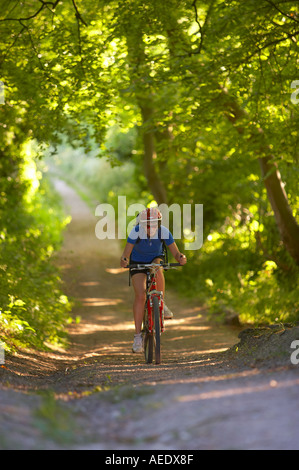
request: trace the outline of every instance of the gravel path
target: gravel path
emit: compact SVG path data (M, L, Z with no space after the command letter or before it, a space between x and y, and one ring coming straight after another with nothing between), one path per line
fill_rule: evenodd
M145 365L142 355L133 355L131 351L133 328L131 308L133 291L128 285L128 275L118 270L121 248L116 240L99 241L95 236L96 218L71 188L61 181L56 181L56 187L63 197L72 220L66 232L64 245L57 261L62 269L67 294L75 297L80 303L74 307L74 315L82 317L80 323L73 323L70 328L70 347L66 350L54 350L50 353L24 351L13 357L6 357L5 369L0 369L0 449L48 449L151 450L254 449L299 449L297 426L299 418L299 366L292 365L288 354L278 355L266 354L267 346L273 344L277 351L277 343L269 341L269 335L242 337L242 346L237 354L231 348L239 342L240 328L214 325L208 322L205 309L195 301L179 298L175 292L167 292L167 302L176 316L168 322L162 338L162 365ZM288 348L290 337L282 331L276 337ZM299 338L296 330L292 331L292 338Z

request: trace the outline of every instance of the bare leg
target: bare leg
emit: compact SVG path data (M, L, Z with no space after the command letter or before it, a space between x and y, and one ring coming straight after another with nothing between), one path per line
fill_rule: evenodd
M163 292L163 296L164 298L165 290L165 280L163 268L162 267L158 270L156 280L157 278L157 290ZM160 258L156 258L153 262L154 263L160 263L161 259Z
M163 292L164 306L164 318L167 319L171 319L173 318L173 314L169 308L167 306L165 302L165 281L164 272L163 268L160 268L157 274L157 290L161 291ZM156 263L160 263L161 259L157 258L152 262Z
M135 333L137 334L141 333L142 324L144 312L144 307L146 299L146 275L143 273L137 273L132 278L132 282L135 294L135 297L133 306L133 310L135 326ZM165 281L163 268L160 268L157 273L157 290L162 291L164 297L165 287ZM162 259L156 258L152 263L159 263Z
M143 273L139 273L132 276L132 282L135 293L135 297L133 306L133 310L135 326L135 333L137 334L141 333L142 322L143 320L144 308L146 297L146 275Z

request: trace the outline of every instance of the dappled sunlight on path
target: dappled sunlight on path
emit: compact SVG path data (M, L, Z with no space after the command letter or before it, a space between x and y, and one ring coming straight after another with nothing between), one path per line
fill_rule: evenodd
M108 375L113 383L127 383L158 382L179 376L182 381L182 375L202 371L207 367L220 366L222 359L214 357L237 342L238 330L208 323L205 308L194 301L179 297L174 291L166 290L166 299L168 305L174 313L174 319L165 321L165 331L161 337L162 355L162 363L158 366L145 364L143 354L132 354L134 327L132 311L133 291L129 284L128 271L119 267L121 248L118 240L98 240L95 235L95 227L97 220L89 208L67 184L56 180L55 185L63 198L67 212L71 217L71 222L66 229L63 246L57 257L57 263L61 270L66 294L73 300L74 305L72 313L74 320L68 327L69 337L69 347L64 350L56 348L37 354L27 351L20 352L14 365L16 376L35 378L38 387L47 381L56 387L65 387L70 390L76 387L78 383L89 383L88 376L92 375L94 385L105 383ZM55 375L62 370L66 378L56 382ZM53 382L48 374L53 374ZM22 365L27 363L26 370Z
M95 235L96 219L86 205L66 183L56 181L56 187L62 195L72 219L65 233L64 245L57 258L57 264L61 268L65 292L73 301L72 322L68 327L69 347L65 349L52 347L46 352L20 351L13 358L9 358L2 373L2 411L11 410L10 422L18 434L20 415L27 423L31 415L23 401L31 398L32 391L49 392L67 406L80 431L76 448L95 449L205 449L234 448L272 448L279 444L285 449L298 447L296 429L299 417L298 396L299 380L295 373L284 368L265 371L257 366L235 364L224 352L238 342L240 328L217 325L208 321L206 309L196 301L180 297L175 291L166 288L166 303L174 314L174 319L165 321L165 331L161 336L162 364L145 364L143 354L132 354L134 328L132 312L133 293L128 281L128 272L118 267L121 249L117 240L98 240ZM27 424L26 433L35 439L37 434L34 420L36 415L33 410L33 425ZM17 397L10 396L12 387ZM85 440L82 445L82 434Z
M132 309L133 293L128 281L128 271L119 267L121 247L117 240L98 240L95 235L96 218L88 207L70 187L63 182L56 180L55 185L63 198L67 212L71 217L71 222L66 229L63 246L57 258L57 263L61 269L66 293L74 302L72 315L75 320L69 327L70 347L64 351L54 351L45 356L45 367L49 358L58 370L76 367L78 374L78 368L94 367L98 372L100 382L108 373L115 381L123 382L129 380L138 382L145 379L159 380L195 366L200 367L205 363L211 363L208 358L203 362L202 356L223 351L237 342L238 331L230 328L213 325L207 321L205 309L195 301L179 298L174 291L167 291L167 303L174 313L174 319L167 321L165 331L162 335L162 363L159 367L146 365L142 354L134 355L131 350L134 332Z

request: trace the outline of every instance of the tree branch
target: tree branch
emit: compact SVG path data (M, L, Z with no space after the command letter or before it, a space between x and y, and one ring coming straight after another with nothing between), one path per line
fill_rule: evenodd
M78 20L80 20L86 27L87 25L87 24L82 17L79 11L78 10L77 6L75 2L75 0L72 0L72 2L76 12L76 16Z
M265 1L269 4L284 16L298 23L299 23L299 22L295 17L284 12L271 0L267 0Z
M27 17L16 18L10 17L0 19L0 22L9 21L16 21L20 22L30 20L38 16L41 11L46 7L51 6L53 11L55 9L58 4L60 0L56 0L55 2L39 0L41 4L41 7L33 14ZM81 15L74 0L72 0L73 5L75 10L75 14L76 18L82 22L86 27L88 25L87 24Z
M19 21L17 22L26 21L34 18L48 5L52 5L52 8L55 9L60 0L56 0L55 2L45 2L41 0L39 0L42 4L40 8L33 14L30 16L23 18L9 18L11 17L5 18L0 20L1 22L6 21Z
M200 53L202 48L203 42L203 30L198 18L198 13L196 4L196 0L193 0L192 6L193 6L195 13L195 20L199 27L200 37L200 42L199 47L197 53Z
M81 34L80 25L80 21L82 21L87 27L87 24L85 23L77 9L77 7L74 0L72 0L73 2L74 7L76 11L77 26L78 36L78 45L80 60L80 64L83 76L85 77L85 73L82 52Z
M212 0L208 9L204 22L203 26L201 26L201 25L198 18L198 13L196 3L197 0L193 0L192 6L195 12L195 20L199 27L199 31L201 36L199 46L197 50L189 52L189 55L198 54L200 54L203 46L204 35L207 23L211 13L213 7L215 2Z
M265 44L260 47L258 46L256 46L257 50L248 56L246 57L246 61L250 60L253 57L257 54L258 54L264 49L268 48L268 47L276 45L287 40L287 39L291 39L294 43L295 42L293 38L298 35L299 35L299 31L295 31L294 33L284 33L287 35L282 38L276 39Z

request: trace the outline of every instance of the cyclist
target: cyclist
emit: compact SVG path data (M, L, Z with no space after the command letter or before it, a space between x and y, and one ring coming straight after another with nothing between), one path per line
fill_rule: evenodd
M158 208L154 207L143 210L137 217L137 224L131 231L128 237L120 262L121 267L127 267L128 264L149 263L158 263L161 261L165 261L163 253L163 240L176 260L183 266L187 261L186 256L180 252L169 230L161 224L162 219L162 215ZM134 270L130 270L135 297L133 305L133 309L135 328L134 342L132 348L133 352L142 352L143 348L141 331L146 297L146 271ZM162 267L157 274L157 290L162 291L164 297L165 287L165 281ZM172 312L164 305L164 318L172 318Z

